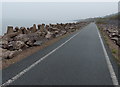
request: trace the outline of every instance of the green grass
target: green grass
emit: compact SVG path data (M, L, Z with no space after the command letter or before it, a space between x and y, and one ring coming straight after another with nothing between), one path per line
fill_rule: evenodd
M115 54L118 52L114 49L112 49L112 53Z

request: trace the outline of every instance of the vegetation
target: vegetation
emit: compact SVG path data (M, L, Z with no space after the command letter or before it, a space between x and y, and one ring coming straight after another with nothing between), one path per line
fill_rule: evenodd
M114 49L112 49L112 53L116 54L118 52Z

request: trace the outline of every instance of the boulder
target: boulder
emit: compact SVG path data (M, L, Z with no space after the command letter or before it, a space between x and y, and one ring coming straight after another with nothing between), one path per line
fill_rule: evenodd
M2 39L9 41L14 38L14 37L18 35L18 32L13 32L15 33L12 33L4 35Z
M36 41L34 44L34 46L40 46L41 45L43 41Z
M14 57L16 54L17 56L17 52L19 51L10 51L8 58L10 58L10 59Z
M48 31L45 37L46 39L50 39L52 37L52 33Z
M0 44L2 48L6 49L10 48L8 46L8 41L6 40L2 40L2 42Z
M32 31L33 33L37 31L36 26L36 24L33 25L33 30Z
M5 52L8 50L6 49L0 48L0 53Z
M13 31L18 32L19 28L20 27L15 27L15 30Z
M28 47L24 42L20 41L14 41L13 46L14 51L15 50L24 49Z
M19 41L23 41L24 43L28 41L29 39L28 35L24 34L20 34L14 38L16 39L14 40Z
M25 27L21 27L20 30L21 30L20 33L22 30L22 34L27 34L28 33L26 28Z
M18 31L18 35L20 34L24 34L23 33L22 29L19 29Z
M11 51L7 50L7 51L2 53L2 56L1 54L2 59L10 59L14 57L16 54L17 56L18 51Z
M41 28L41 24L38 24L38 30L42 29Z
M13 26L8 26L7 29L7 34L10 34L14 32L13 30Z
M35 41L30 40L26 42L27 45L31 47L32 46L33 46Z
M44 32L45 24L42 24L40 30L42 32Z

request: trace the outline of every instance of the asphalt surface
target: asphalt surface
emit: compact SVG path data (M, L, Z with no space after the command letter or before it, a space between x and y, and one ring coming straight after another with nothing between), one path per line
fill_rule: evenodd
M91 23L83 29L79 31L80 33L60 48L53 53L47 57L42 61L23 75L10 84L11 85L113 85L113 83L108 68L104 54L103 50L97 31L96 25L93 23ZM75 32L75 33L65 38L46 48L26 58L19 62L14 64L7 68L2 71L2 76L3 83L17 74L21 71L25 69L38 60L44 56L63 43L72 36L78 32Z

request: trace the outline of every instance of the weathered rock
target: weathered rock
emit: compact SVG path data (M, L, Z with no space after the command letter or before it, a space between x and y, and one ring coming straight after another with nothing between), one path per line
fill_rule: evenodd
M30 27L29 31L30 29L30 33L33 33L33 27Z
M30 29L29 29L31 33L35 33L37 31L35 23L32 28L31 26Z
M44 32L45 24L42 24L40 30L42 32Z
M21 30L20 33L22 30L22 34L27 34L28 33L25 27L21 27L20 30Z
M52 37L52 33L48 31L46 36L45 37L46 39L50 39Z
M28 40L26 44L31 47L32 46L33 46L35 41L29 40L29 42Z
M13 45L13 49L15 50L24 49L22 48L27 48L26 44L24 42L20 41L14 41Z
M16 54L17 56L17 51L10 51L8 58L10 58L10 59L14 57Z
M41 28L41 24L38 24L38 30L42 29Z
M43 41L36 41L34 44L34 46L40 46L41 45Z
M12 33L4 35L2 39L4 40L11 41L14 37L18 35L18 32L13 32L15 33Z
M15 27L15 30L13 31L18 32L19 28L20 27Z
M6 49L0 48L0 53L5 52L8 50Z
M3 52L1 57L3 58L1 59L10 59L14 57L16 54L17 56L18 51L11 51L7 50L6 52Z
M2 40L1 44L0 45L3 47L1 48L7 49L8 47L8 41L6 40Z
M10 34L14 32L13 30L13 26L8 26L7 29L7 34Z
M20 34L14 38L16 39L14 40L19 41L23 41L24 43L28 41L29 39L28 35L24 34Z
M33 33L37 31L36 26L36 24L34 24L33 27L33 32L32 30Z
M61 30L62 35L66 34L67 32L65 30Z

